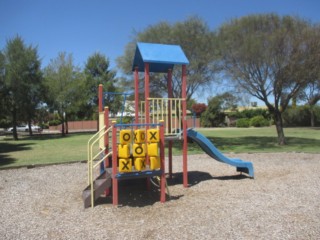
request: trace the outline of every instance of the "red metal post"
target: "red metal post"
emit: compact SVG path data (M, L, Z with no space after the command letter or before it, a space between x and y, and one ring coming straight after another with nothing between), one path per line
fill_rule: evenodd
M98 111L101 112L103 111L103 85L101 84L99 84L98 93Z
M135 67L134 75L135 91L135 123L139 123L139 78L138 67Z
M112 195L113 200L113 204L114 206L118 205L118 180L116 179L117 169L117 128L115 127L116 121L113 121L112 124L113 128L112 126L112 183L113 197Z
M149 111L149 63L145 63L145 113L146 121L144 121L148 124L150 122L149 119L150 116Z
M187 103L186 88L187 84L186 71L186 65L182 65L182 96L183 100L182 105L182 110L183 130L183 183L184 187L188 187L188 179L187 160L187 124L186 115Z
M161 169L162 173L161 174L161 178L160 182L161 186L160 191L161 196L160 197L160 202L162 202L162 203L166 201L165 184L166 184L165 171L165 157L164 148L165 144L164 133L164 122L162 119L160 122L160 153Z
M149 122L150 115L149 110L150 112L149 105L149 63L145 63L145 123L148 124L149 124L150 120ZM148 176L147 178L147 189L150 190L151 188L150 178ZM146 164L149 165L150 163L148 154L147 152L146 159ZM146 131L147 131L149 127L147 125L146 127Z
M172 178L172 142L170 139L168 142L168 163L169 173L169 177ZM172 71L170 68L168 71L167 90L168 88L168 98L172 98L173 98L172 81ZM168 127L168 132L171 133L171 116L171 99L168 102L168 123L166 123Z

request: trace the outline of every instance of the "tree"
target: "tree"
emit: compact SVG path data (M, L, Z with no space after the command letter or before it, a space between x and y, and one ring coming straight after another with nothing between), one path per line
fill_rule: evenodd
M226 115L224 111L229 108L230 102L229 93L223 93L212 97L208 98L208 105L206 109L202 114L201 117L202 125L208 127L215 127L219 126L225 121L225 117Z
M196 115L198 117L205 111L207 107L206 104L202 103L196 103L192 105L192 110Z
M57 58L51 59L49 65L45 68L44 72L45 78L45 83L47 91L48 99L48 104L52 110L57 111L62 122L62 137L68 132L68 115L77 112L82 104L86 99L83 97L83 93L86 86L85 83L85 78L78 67L74 66L72 54L68 54L64 52L59 53Z
M197 90L211 84L213 79L213 68L210 63L213 63L214 40L213 35L206 23L197 17L191 17L185 21L172 24L165 22L161 22L153 26L151 26L142 32L136 33L132 41L127 44L124 56L117 59L119 67L127 74L132 74L132 61L136 45L136 42L150 42L168 44L176 44L181 46L190 62L187 68L187 100L189 100ZM150 93L165 94L167 93L167 74L150 74ZM173 80L172 85L174 98L181 97L181 70L177 68L173 73ZM130 76L130 85L126 81L124 85L129 86L133 86L132 76Z
M7 110L11 115L13 127L13 138L18 141L18 137L16 127L18 122L28 122L30 134L32 136L31 122L35 116L36 108L42 96L42 74L40 69L41 65L37 52L37 49L31 46L26 46L21 37L18 36L13 39L8 41L2 57L2 73L3 85L1 90L3 97L2 103L7 106Z
M89 101L86 103L87 107L86 109L90 109L91 115L94 107L98 105L98 100L97 91L99 84L103 84L104 92L116 92L115 82L115 78L116 74L115 71L110 70L110 65L109 61L103 54L99 53L95 53L89 57L86 63L84 71L86 76L86 87ZM112 95L110 94L106 96L105 102L105 106L109 107L110 112L117 113L119 109L120 101L119 95Z
M23 110L24 115L29 127L29 134L32 135L32 130L31 126L32 122L36 117L37 109L40 103L44 98L43 75L41 69L41 63L37 54L37 51L29 47L26 51L26 61L28 64L28 73L26 73L24 85L25 89L29 89L24 93L24 100L22 104Z
M0 51L0 122L3 122L6 117L6 116L8 113L8 109L7 109L5 101L6 91L4 83L5 83L5 58L4 54ZM3 127L2 125L1 127Z
M232 20L221 26L217 33L217 47L219 50L219 62L222 70L237 86L265 103L276 124L279 145L286 144L281 114L287 107L291 99L313 79L317 69L320 55L312 33L312 25L308 22L296 17L292 17L288 16L280 17L274 14L268 14L264 15L252 15Z
M316 105L320 99L320 70L319 68L315 75L315 78L307 84L307 85L299 94L299 98L307 102L308 107L309 105L310 117L310 121L311 127L315 127L315 111L314 109ZM318 26L315 26L312 32L312 34L314 34L312 38L314 42L311 44L315 45L314 49L318 48L318 50L320 46L319 42L320 36L320 25L316 25Z
M310 117L310 123L311 127L314 127L315 125L315 113L314 109L317 103L320 99L320 78L319 80L309 83L305 89L300 94L300 98L306 101L306 102L309 107Z

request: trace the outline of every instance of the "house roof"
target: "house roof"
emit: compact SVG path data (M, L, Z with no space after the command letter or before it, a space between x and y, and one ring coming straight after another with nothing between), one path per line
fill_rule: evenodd
M168 72L168 69L173 69L174 65L185 65L190 64L182 49L179 45L172 45L162 44L148 43L138 42L135 53L132 68L133 71L137 66L139 72L143 72L145 63L149 63L149 72Z

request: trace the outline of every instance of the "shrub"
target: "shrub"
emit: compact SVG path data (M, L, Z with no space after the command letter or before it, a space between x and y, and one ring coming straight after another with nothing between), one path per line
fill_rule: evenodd
M122 124L129 124L133 122L134 121L134 117L130 116L123 116L122 119ZM119 117L117 120L118 125L120 122L121 124L121 120Z
M50 121L49 122L49 126L57 126L61 124L61 121L57 119L55 119Z
M289 107L288 107L285 112L283 112L282 116L285 127L286 126L294 127L299 126L310 126L310 111L309 106L299 106L295 108Z
M11 127L12 124L11 121L10 121L6 119L0 119L0 128L7 128Z
M266 119L262 116L256 116L250 119L250 126L257 127L261 127L268 126L270 125L268 120Z
M49 129L49 124L45 123L41 123L40 125L39 123L39 127L41 127L43 129Z
M246 109L240 112L236 112L231 115L237 118L248 118L250 119L256 116L262 116L267 119L270 117L270 114L268 110L266 109L262 109L258 108L256 109Z
M237 120L236 123L236 127L241 128L248 128L250 125L250 119L246 118L241 118Z

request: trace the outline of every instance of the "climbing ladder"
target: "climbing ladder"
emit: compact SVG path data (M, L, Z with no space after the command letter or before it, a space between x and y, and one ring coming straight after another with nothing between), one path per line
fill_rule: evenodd
M88 180L88 186L84 190L82 196L85 208L90 207L88 206L94 207L94 202L107 188L111 187L111 169L106 167L104 171L100 171L100 174L96 177L97 174L94 174L98 171L98 167L107 159L112 156L112 150L106 154L107 147L103 145L101 139L104 139L106 135L112 130L112 127L106 128L104 125L99 131L88 140L87 149L87 154L88 154L87 158ZM95 151L97 143L99 143L100 149L97 153Z

